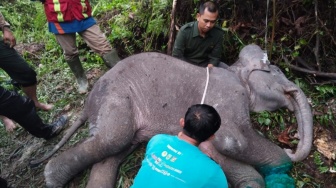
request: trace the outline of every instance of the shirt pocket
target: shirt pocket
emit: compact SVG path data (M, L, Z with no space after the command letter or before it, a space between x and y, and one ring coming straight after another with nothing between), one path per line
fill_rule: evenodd
M215 45L216 44L212 43L211 44L207 46L206 51L208 53L212 52L215 46Z

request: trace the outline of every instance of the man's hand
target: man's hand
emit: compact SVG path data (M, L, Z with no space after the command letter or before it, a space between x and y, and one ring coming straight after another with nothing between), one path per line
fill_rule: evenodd
M4 43L9 44L10 48L13 48L16 44L16 40L10 29L11 28L5 27L3 29L3 37Z
M208 67L211 68L215 66L212 64L208 64L207 68Z

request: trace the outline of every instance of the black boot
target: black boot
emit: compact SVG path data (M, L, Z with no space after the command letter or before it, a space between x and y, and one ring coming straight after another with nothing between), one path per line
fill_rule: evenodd
M82 94L87 92L88 90L88 81L84 70L80 60L78 56L77 56L72 59L67 61L68 64L71 70L75 76L77 80L78 88L78 92Z
M68 117L66 115L62 115L58 120L51 124L50 125L51 133L44 139L48 140L57 136L64 128L68 120Z

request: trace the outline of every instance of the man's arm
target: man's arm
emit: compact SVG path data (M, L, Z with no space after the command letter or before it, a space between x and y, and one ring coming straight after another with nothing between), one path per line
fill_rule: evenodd
M16 40L9 27L10 26L9 23L6 22L1 12L0 13L0 26L1 30L3 33L3 39L6 44L10 44L9 45L11 48L15 46L16 44Z
M180 30L178 33L176 38L175 41L173 49L172 56L176 57L182 60L186 61L185 57L184 56L184 52L186 44L185 43L185 39L186 37L183 31L184 30Z
M224 38L223 40L224 35L223 34L218 37L218 40L216 44L211 53L210 55L209 53L209 64L208 66L214 65L212 66L218 66L220 61L222 50L223 52L223 42Z
M0 13L0 27L2 32L4 29L4 27L9 27L10 26L9 23L6 22L1 12Z

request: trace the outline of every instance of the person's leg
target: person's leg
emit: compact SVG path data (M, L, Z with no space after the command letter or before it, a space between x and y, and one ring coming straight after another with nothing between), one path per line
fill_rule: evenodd
M36 93L37 85L36 73L28 64L17 52L15 49L5 46L1 40L0 42L0 68L1 68L21 87L22 87L23 92L31 99L32 99L36 107L41 109L44 110L48 110L52 109L53 105L45 104L39 102Z
M52 104L48 104L40 103L37 98L36 89L37 91L37 86L36 84L31 86L22 87L23 92L31 99L32 99L36 107L40 109L48 111L52 109L53 107L53 105Z
M7 188L8 186L7 181L4 179L0 177L0 188Z
M80 35L91 49L96 53L97 53L101 56L104 61L106 66L110 68L112 68L120 59L118 55L116 50L112 48L106 37L102 32L97 24L95 24L86 30L82 32L79 33Z
M81 93L86 93L88 89L88 81L86 77L86 75L81 62L79 58L79 53L76 44L76 34L58 34L60 35L55 35L58 42L62 48L64 52L64 55L65 59L76 78L78 86L78 92Z
M35 109L34 102L30 99L26 97L23 97L16 93L4 89L4 88L0 87L0 114L9 118L15 121L26 130L31 134L35 136L35 137L48 139L53 137L60 133L67 121L67 116L61 116L57 121L50 125L48 124L44 124L41 119L37 114Z

